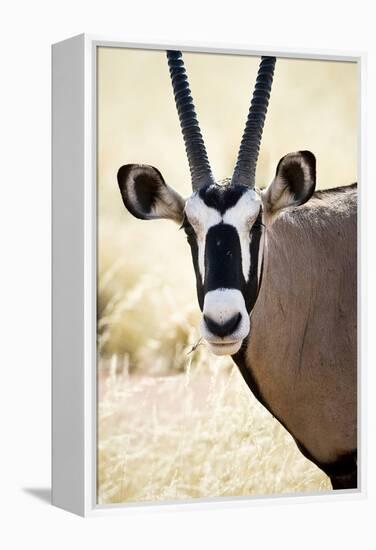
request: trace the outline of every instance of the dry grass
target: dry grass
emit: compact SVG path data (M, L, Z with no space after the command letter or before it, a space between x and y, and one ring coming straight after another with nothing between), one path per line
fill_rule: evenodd
M203 364L182 374L167 377L129 376L125 365L124 371L116 374L116 360L112 361L112 367L100 379L98 470L98 500L101 504L141 501L154 501L233 496L280 494L288 492L323 491L330 489L329 481L323 473L301 455L291 437L281 426L251 395L235 367L229 367L229 361L215 359L209 368Z
M120 233L114 231L113 224L101 221L101 235L105 244L100 239L99 256L98 293L98 345L100 357L106 358L116 355L122 357L126 356L131 372L136 371L157 375L179 372L185 369L185 351L190 349L198 340L197 330L199 313L194 292L194 276L188 248L184 241L184 236L176 230L172 224L164 222L156 226L157 230L148 224L128 222ZM200 359L201 350L200 346L194 356L193 365ZM147 233L157 235L158 239L154 242L149 239Z

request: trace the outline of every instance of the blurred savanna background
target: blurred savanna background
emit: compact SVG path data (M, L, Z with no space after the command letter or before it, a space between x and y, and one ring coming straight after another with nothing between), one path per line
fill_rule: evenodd
M230 359L213 357L202 344L196 347L200 314L195 291L195 279L188 246L184 236L171 221L138 221L124 209L116 179L118 167L128 163L151 164L160 170L167 183L186 197L191 193L189 171L171 87L165 52L101 47L98 51L97 76L98 286L98 502L102 504L147 501L170 501L184 499L327 491L331 487L325 475L301 455L290 436L254 398ZM317 188L326 188L349 184L357 179L357 67L356 63L278 58L256 176L257 186L264 187L272 180L278 160L287 153L301 149L310 149L317 157ZM218 179L231 176L247 115L259 62L257 57L212 54L186 53L184 59L197 112L214 175Z

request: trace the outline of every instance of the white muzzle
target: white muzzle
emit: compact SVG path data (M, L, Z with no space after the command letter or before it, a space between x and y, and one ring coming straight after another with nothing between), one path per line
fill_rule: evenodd
M250 328L250 322L242 293L236 289L217 289L206 293L204 301L203 314L200 325L201 334L208 344L211 351L216 355L232 355L238 352L244 339L248 335Z

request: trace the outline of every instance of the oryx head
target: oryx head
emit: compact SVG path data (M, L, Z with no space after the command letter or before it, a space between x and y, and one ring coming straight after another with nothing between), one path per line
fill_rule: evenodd
M204 143L195 112L181 53L177 51L168 51L167 55L177 109L179 116L190 168L193 192L186 200L166 184L159 170L149 165L129 164L121 167L118 173L118 181L125 206L135 217L148 220L162 218L172 219L184 229L190 246L196 276L198 300L202 313L201 334L216 355L231 355L238 352L250 329L250 315L255 304L261 280L263 258L265 225L271 222L279 211L285 208L302 204L310 198L315 188L315 156L307 151L288 154L279 161L274 180L262 194L255 189L255 172L265 117L268 105L276 60L272 57L262 57L257 79L233 177L222 182L216 182L213 178Z

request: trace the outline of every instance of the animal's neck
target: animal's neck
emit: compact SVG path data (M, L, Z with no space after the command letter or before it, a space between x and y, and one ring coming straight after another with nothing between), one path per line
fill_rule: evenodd
M319 291L323 283L336 282L330 278L334 273L336 280L342 276L344 270L349 273L350 264L356 263L356 187L351 186L332 190L316 193L308 204L283 213L266 232L264 260L264 278L260 292L260 302L275 300L286 300L288 306L298 294Z
M308 204L281 215L267 231L262 285L251 319L250 334L242 357L235 358L239 364L242 360L244 377L256 395L289 430L309 448L313 448L320 459L329 460L343 442L343 428L339 416L333 421L332 396L341 392L343 401L351 402L357 397L352 394L356 348L354 344L356 317L356 204L355 191L351 187L345 192L321 193L312 199ZM327 427L326 436L331 439L331 444L314 431L318 421ZM317 418L311 427L310 420L313 416Z

